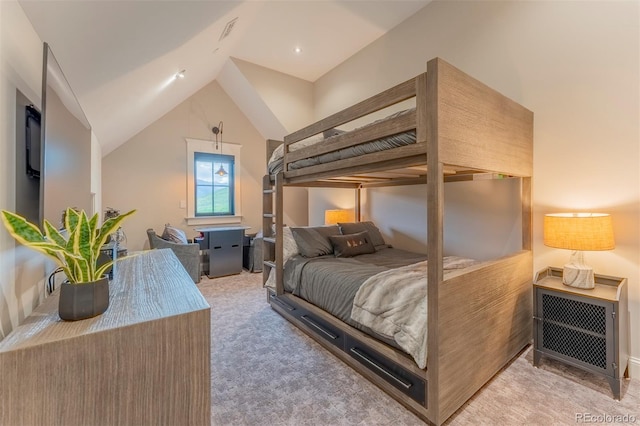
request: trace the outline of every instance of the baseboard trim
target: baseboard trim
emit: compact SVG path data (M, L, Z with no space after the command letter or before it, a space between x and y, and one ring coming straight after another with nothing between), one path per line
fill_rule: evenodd
M628 367L629 371L629 376L632 378L640 378L640 358L630 357L629 359L629 363Z

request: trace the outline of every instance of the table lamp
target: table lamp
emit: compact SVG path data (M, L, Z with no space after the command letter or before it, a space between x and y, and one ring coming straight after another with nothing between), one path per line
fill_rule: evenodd
M612 250L615 246L611 216L607 214L595 213L558 213L544 215L544 245L551 247L572 250L569 263L565 264L563 270L563 283L569 286L586 289L591 289L595 287L593 269L585 264L583 250L593 251Z
M339 223L343 223L354 222L355 218L354 210L345 210L339 209L337 210L325 210L325 225L330 225Z

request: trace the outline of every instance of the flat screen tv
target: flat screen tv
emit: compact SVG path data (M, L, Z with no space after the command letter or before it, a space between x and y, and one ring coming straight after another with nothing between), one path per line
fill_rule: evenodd
M32 105L27 105L25 108L25 143L26 173L29 177L38 179L40 176L41 162L41 113Z
M41 111L40 178L40 224L45 219L58 228L61 224L62 212L69 207L84 209L89 214L93 213L91 190L91 128L84 113L48 43L44 43L43 56L42 105Z

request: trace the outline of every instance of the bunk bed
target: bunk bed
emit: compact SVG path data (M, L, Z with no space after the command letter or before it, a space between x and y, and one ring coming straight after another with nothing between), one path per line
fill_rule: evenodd
M533 165L533 113L442 60L436 58L427 62L427 72L286 136L284 142L268 141L267 159L282 142L282 165L276 173L266 175L263 180L264 282L272 275L276 278L274 287L267 287L267 298L272 308L315 339L324 347L426 421L439 425L443 423L502 368L530 343L532 326L531 180ZM285 246L283 215L283 187L290 186L354 188L356 200L356 219L360 217L360 192L368 188L426 183L427 211L427 304L426 368L420 368L410 356L392 345L331 315L312 303L285 290ZM506 176L521 179L522 249L509 255L445 273L443 243L444 181L473 180L478 177ZM415 108L346 132L333 132L337 127L411 99L415 99ZM377 150L352 149L390 137L413 134L413 141ZM327 132L329 138L300 146L300 142ZM355 155L330 155L347 150ZM328 162L315 161L323 156Z

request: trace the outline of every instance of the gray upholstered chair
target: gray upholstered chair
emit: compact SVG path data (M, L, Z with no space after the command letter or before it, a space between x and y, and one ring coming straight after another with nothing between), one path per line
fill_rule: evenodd
M250 272L258 272L262 271L263 259L263 240L262 233L259 233L259 235L255 234L246 235L244 238L243 247L243 267Z
M159 237L153 229L147 229L147 233L151 250L152 249L162 249L167 248L171 249L196 284L200 281L200 248L199 244L195 243L182 244L165 240Z

